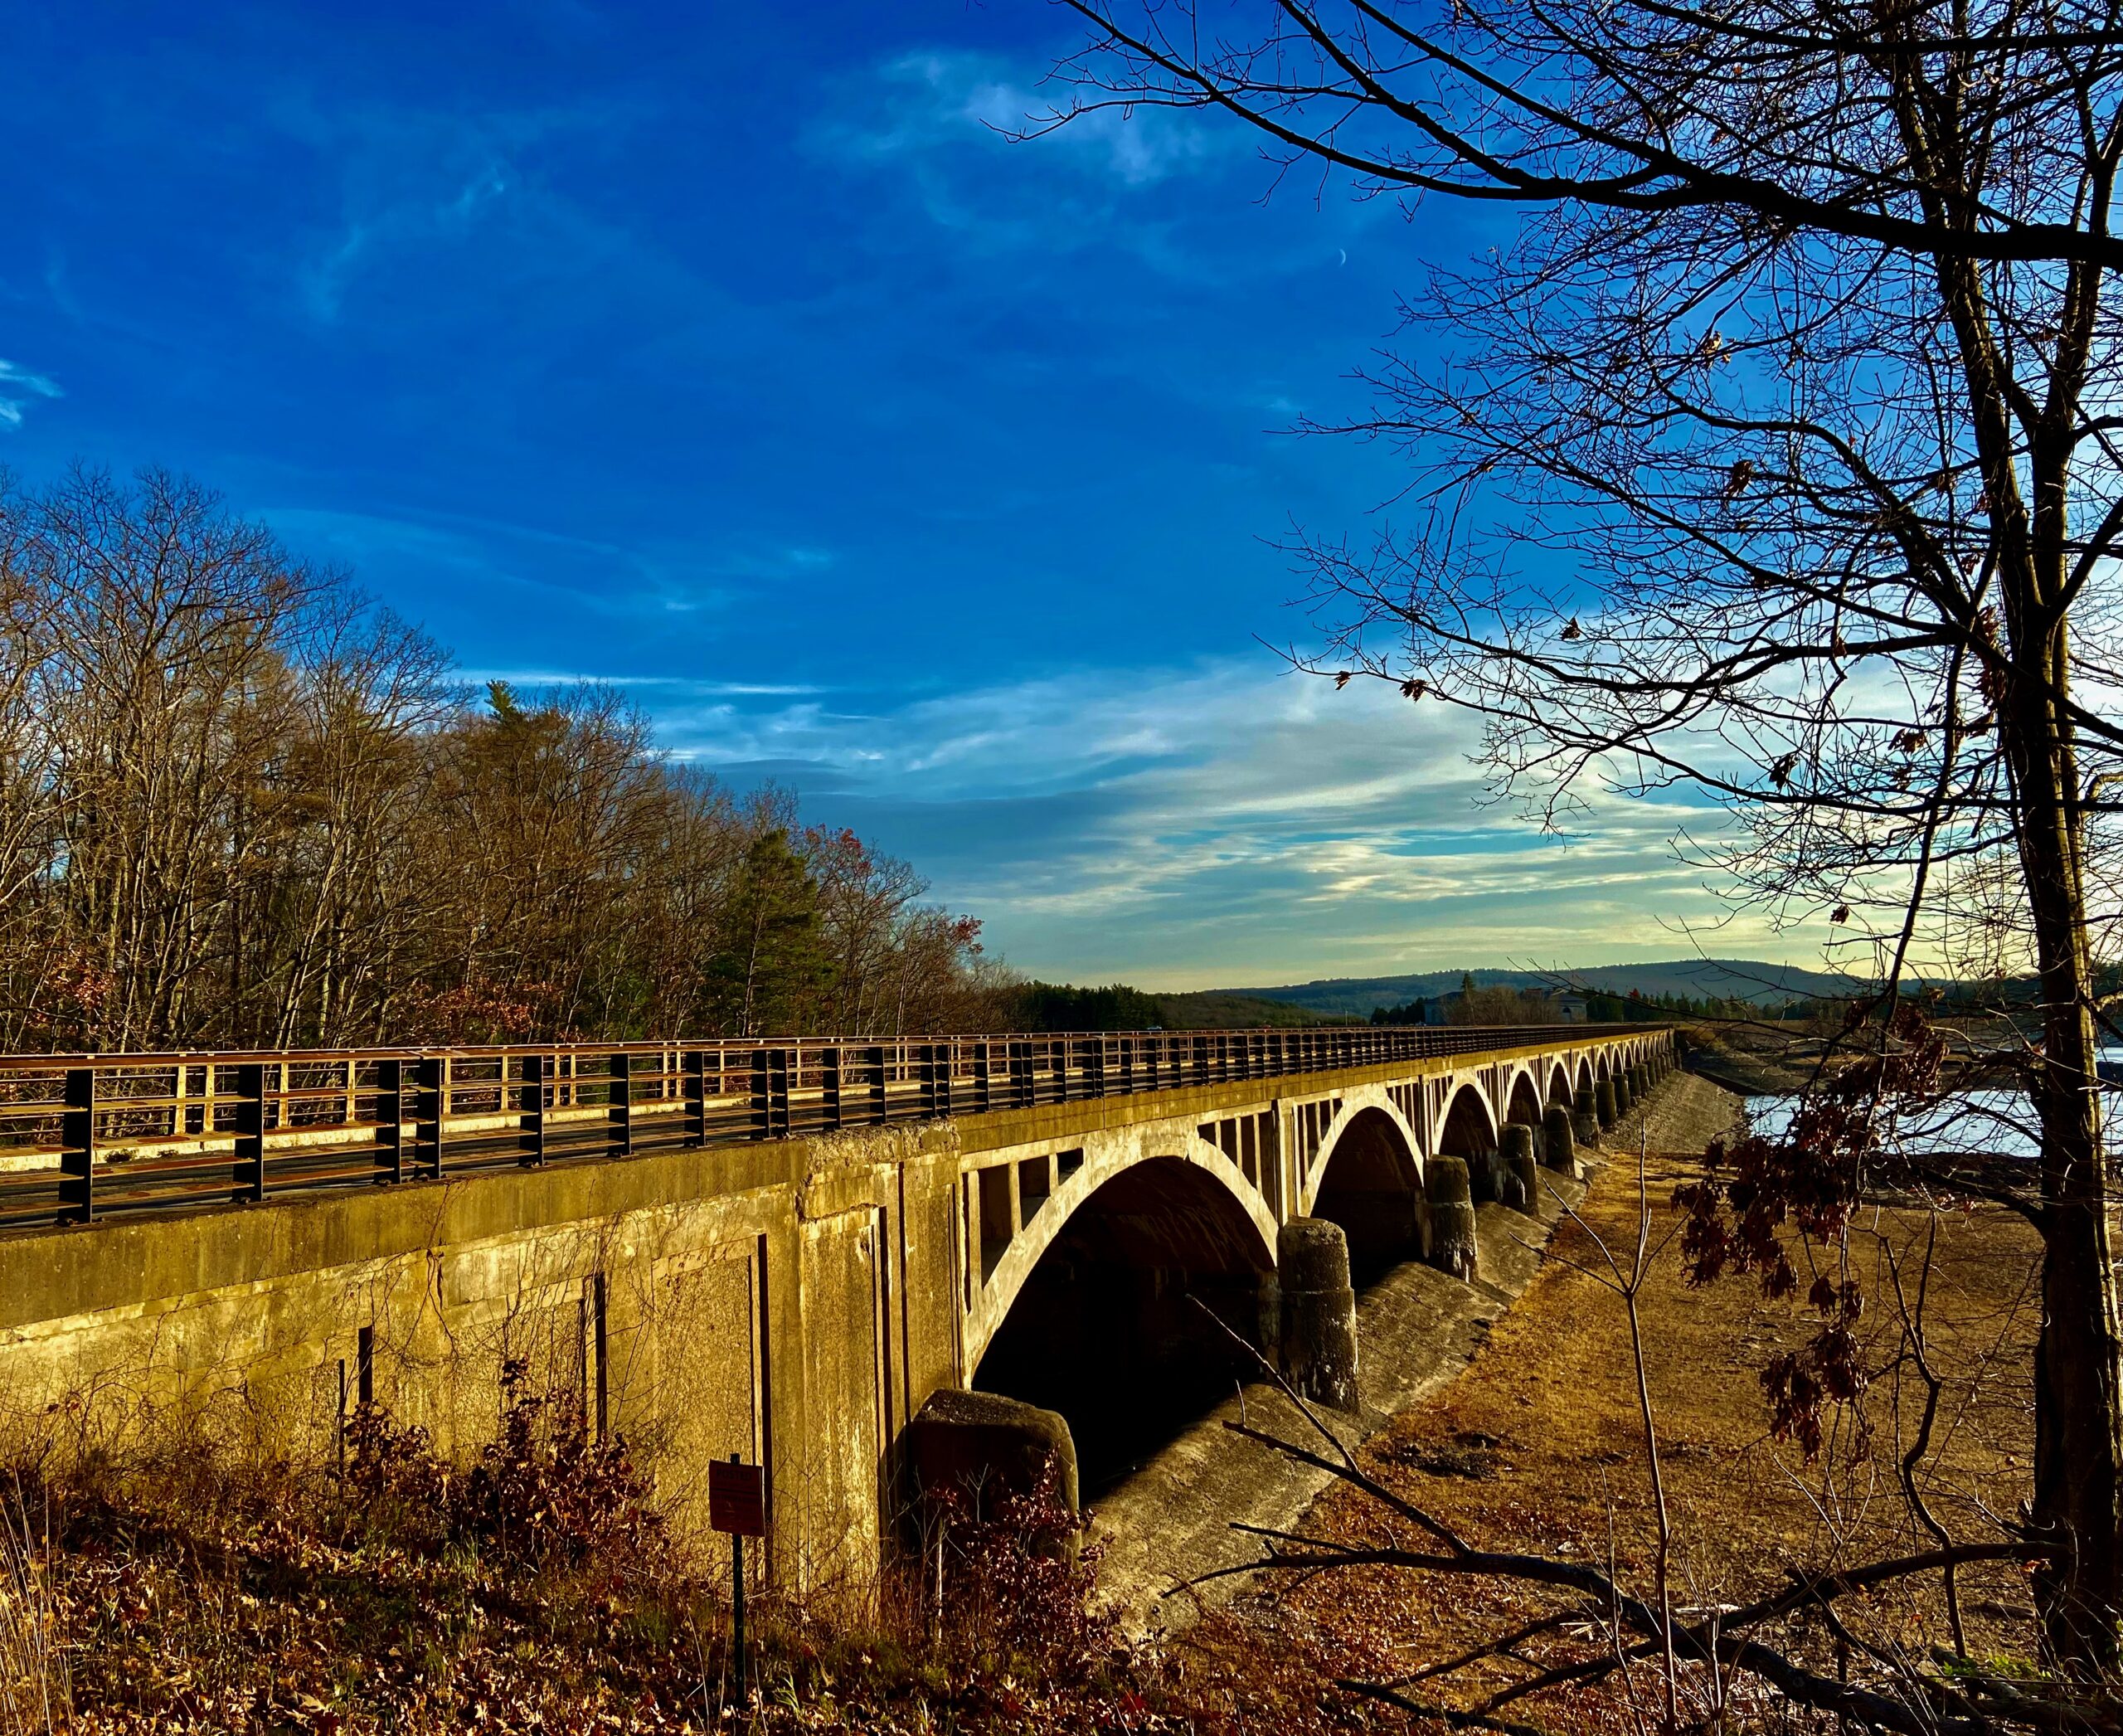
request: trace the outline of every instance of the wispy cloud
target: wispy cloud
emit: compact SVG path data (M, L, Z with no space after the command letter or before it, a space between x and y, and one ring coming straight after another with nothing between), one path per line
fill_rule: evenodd
M911 192L925 216L963 254L1051 263L1103 247L1169 281L1229 290L1233 284L1306 275L1333 267L1356 233L1382 220L1370 206L1339 202L1324 214L1307 209L1305 224L1261 229L1249 222L1241 245L1197 194L1197 183L1217 181L1217 194L1246 212L1271 185L1246 130L1209 117L1152 106L1079 105L1066 81L1044 82L1020 66L984 53L930 49L900 55L831 85L829 105L806 135L812 153L838 166L894 174Z
M931 50L906 54L887 61L879 71L882 100L867 119L839 128L837 136L852 148L877 158L912 155L976 143L1002 144L1040 134L1041 143L1066 159L1126 187L1146 187L1199 164L1225 150L1215 134L1191 118L1152 108L1101 108L1073 114L1063 127L1052 124L1069 108L1066 93L1046 94L1018 80L1004 65L985 55Z
M809 683L777 683L702 679L676 675L602 673L556 668L497 666L459 669L458 679L474 685L500 681L527 688L556 688L595 683L627 689L644 689L684 698L712 699L806 697L822 694L829 689Z
M258 513L297 549L343 561L356 571L385 578L395 595L419 595L424 584L438 581L452 588L473 581L560 599L599 615L620 618L696 614L726 609L753 588L814 574L838 559L829 548L755 542L707 547L638 546L466 514L417 511L361 512L308 506L267 504Z
M431 261L452 249L478 247L488 268L534 277L594 270L628 238L556 192L542 170L558 153L583 154L603 149L639 117L621 105L588 102L575 107L472 111L341 104L289 90L271 106L268 118L279 137L318 158L338 183L338 218L307 232L294 267L303 311L321 324L340 323L356 293L418 261Z
M27 406L33 399L55 399L63 395L60 387L49 377L22 369L12 362L0 358L0 427L12 429L21 426Z
M1008 956L1042 974L1192 986L1474 964L1599 962L1688 952L1679 923L1717 923L1729 914L1674 846L1686 829L1714 829L1717 817L1666 800L1598 795L1580 837L1546 838L1506 807L1485 800L1470 724L1454 713L1231 661L1175 669L1086 671L944 695L852 703L848 693L776 703L664 690L641 695L664 738L692 759L741 779L768 776L795 788L819 815L862 826L934 877L940 897L981 915ZM1721 936L1789 958L1794 944L1756 918Z
M505 198L510 188L509 167L498 158L476 164L469 172L442 170L435 184L381 195L371 203L349 197L349 211L338 230L320 239L299 266L298 280L305 308L320 323L332 323L340 319L351 283L381 254L440 243L471 235L488 210Z

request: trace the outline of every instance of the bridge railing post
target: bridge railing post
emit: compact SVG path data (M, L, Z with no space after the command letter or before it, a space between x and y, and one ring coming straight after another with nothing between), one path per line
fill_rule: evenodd
M682 1100L686 1143L692 1146L707 1143L707 1051L696 1048L683 1051L680 1063Z
M96 1124L97 1121L95 1070L93 1064L68 1067L65 1072L63 1106L61 1118L61 1178L60 1184L61 1221L92 1222L96 1214L95 1169L97 1154Z
M874 1124L883 1124L889 1117L887 1052L884 1045L871 1045L863 1051L865 1069L868 1076L867 1082L867 1120Z
M751 1098L751 1135L755 1140L785 1136L789 1133L790 1053L785 1048L762 1046L753 1051Z
M243 1063L236 1067L237 1100L235 1116L234 1198L239 1200L260 1201L266 1196L265 1146L267 1067L262 1063Z
M949 1047L934 1043L917 1045L917 1063L923 1114L925 1118L939 1118L950 1113L949 1076Z
M843 1068L843 1051L838 1045L829 1045L819 1051L821 1091L821 1126L828 1131L837 1131L844 1125L844 1085Z
M621 1048L610 1057L611 1082L608 1111L611 1125L610 1143L616 1155L632 1156L634 1150L633 1130L633 1057L630 1052Z
M410 1168L415 1178L439 1179L443 1173L443 1145L448 1106L449 1059L445 1057L423 1055L411 1063L414 1086L404 1106L412 1130Z
M525 1145L520 1160L526 1166L542 1166L547 1160L547 1114L549 1069L546 1055L532 1052L521 1057L519 1107L519 1126ZM502 1061L503 1094L506 1097L508 1084L508 1057Z
M1119 1094L1133 1095L1136 1090L1136 1050L1139 1039L1130 1036L1123 1035L1114 1038L1115 1058L1114 1080Z
M407 1092L406 1087L407 1063L397 1058L387 1058L378 1063L377 1121L381 1123L376 1159L378 1179L395 1183L406 1179ZM349 1082L352 1079L357 1064L351 1058L347 1063Z
M1109 1039L1100 1035L1087 1038L1084 1044L1086 1063L1085 1095L1100 1099L1107 1094L1107 1053Z

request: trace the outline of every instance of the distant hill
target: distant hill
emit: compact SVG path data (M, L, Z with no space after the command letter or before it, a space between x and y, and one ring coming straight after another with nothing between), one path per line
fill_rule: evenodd
M1212 991L1199 992L1160 994L1155 997L1166 1028L1177 1030L1244 1029L1266 1027L1306 1026L1368 1016L1368 1005L1361 1016L1319 1009L1273 996Z
M1056 1031L1241 1028L1304 1026L1343 1021L1346 1016L1324 1014L1283 1000L1207 992L1152 994L1124 984L1086 986L1033 980L1017 985L1008 1017L1011 1029Z
M1849 994L1856 985L1849 979L1800 967L1739 960L1689 960L1600 966L1555 972L1496 969L1452 970L1366 979L1326 979L1299 985L1241 988L1158 997L1164 1004L1200 1000L1282 1004L1322 1018L1368 1018L1374 1008L1396 1006L1458 990L1465 974L1482 986L1551 987L1560 979L1575 985L1625 994L1634 990L1647 996L1672 994L1697 999L1711 996L1779 1004L1786 999Z

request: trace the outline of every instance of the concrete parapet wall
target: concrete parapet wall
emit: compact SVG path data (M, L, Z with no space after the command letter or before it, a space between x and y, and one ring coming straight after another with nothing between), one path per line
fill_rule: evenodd
M534 1388L580 1407L584 1426L626 1436L680 1531L703 1529L706 1464L735 1453L767 1466L775 1573L807 1584L871 1578L895 1515L895 1443L932 1393L965 1385L1045 1250L1086 1201L1110 1182L1154 1163L1219 1204L1206 1228L1230 1272L1257 1270L1270 1298L1279 1228L1313 1211L1338 1151L1358 1200L1405 1190L1407 1252L1421 1252L1423 1165L1438 1141L1444 1105L1468 1087L1500 1106L1523 1070L1578 1066L1600 1048L1649 1053L1662 1033L1588 1033L1584 1043L1198 1087L818 1135L316 1194L22 1233L0 1242L0 1447L56 1455L189 1452L328 1465L344 1416L365 1393L461 1456L496 1432L504 1363L521 1364ZM1139 1217L1179 1209L1161 1197L1136 1207Z

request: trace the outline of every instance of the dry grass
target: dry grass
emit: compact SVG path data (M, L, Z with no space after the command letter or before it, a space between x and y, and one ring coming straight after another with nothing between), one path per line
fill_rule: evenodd
M67 1726L69 1709L68 1669L57 1612L45 1568L43 1541L17 1487L0 1499L0 1736L46 1736Z
M1013 1523L960 1527L950 1601L939 1619L891 1582L860 1627L845 1622L846 1602L755 1593L750 1611L751 1696L735 1691L725 1583L665 1535L624 1461L563 1432L541 1438L512 1428L468 1471L444 1466L417 1439L372 1417L363 1435L373 1461L351 1456L345 1476L218 1467L208 1461L106 1469L46 1490L51 1534L15 1540L13 1571L30 1600L0 1606L0 1669L12 1672L19 1718L0 1732L67 1730L84 1735L435 1736L462 1729L649 1736L698 1731L1057 1732L1171 1728L1149 1709L1158 1669L1084 1607L1084 1573L1041 1528L1075 1531L1076 1515L1042 1507Z
M1649 1381L1676 1535L1676 1599L1686 1606L1728 1603L1770 1588L1795 1564L1862 1559L1926 1546L1898 1486L1896 1461L1917 1429L1924 1393L1912 1367L1892 1360L1900 1337L1894 1275L1913 1304L1928 1242L1933 1246L1924 1316L1932 1363L1947 1386L1920 1486L1938 1517L1960 1538L1995 1537L1986 1514L2012 1514L2025 1493L2031 1433L2028 1368L2036 1323L2037 1244L2024 1224L1990 1208L1939 1214L1879 1204L1853 1237L1853 1264L1873 1299L1866 1322L1880 1376L1864 1403L1874 1436L1862 1456L1846 1417L1822 1463L1810 1466L1766 1434L1760 1365L1806 1335L1806 1316L1796 1306L1763 1304L1744 1281L1688 1288L1673 1244L1664 1247L1643 1298ZM1603 1265L1596 1237L1619 1252L1634 1242L1639 1221L1638 1165L1622 1160L1600 1173L1578 1223L1560 1231L1549 1262L1470 1368L1436 1401L1398 1418L1364 1456L1381 1481L1481 1544L1590 1558L1644 1586L1656 1534L1625 1316L1620 1301L1572 1265ZM1313 1708L1326 1680L1401 1675L1471 1647L1545 1607L1537 1594L1502 1584L1358 1568L1270 1587L1206 1622L1190 1636L1191 1670L1236 1721L1273 1712L1292 1728L1338 1718ZM2032 1651L2031 1607L2018 1575L2003 1569L1963 1577L1965 1636L1975 1656L2025 1656ZM1612 1685L1536 1697L1514 1714L1559 1730L1635 1728L1625 1692ZM1917 1649L1951 1641L1936 1579L1914 1597L1878 1600L1864 1613L1872 1631ZM1675 1228L1671 1189L1700 1170L1696 1160L1651 1155L1642 1174L1655 1241ZM1380 1510L1356 1491L1337 1490L1319 1504L1310 1522L1327 1535L1376 1536ZM1508 1672L1490 1665L1471 1679L1494 1687ZM1792 1638L1819 1652L1819 1636Z

